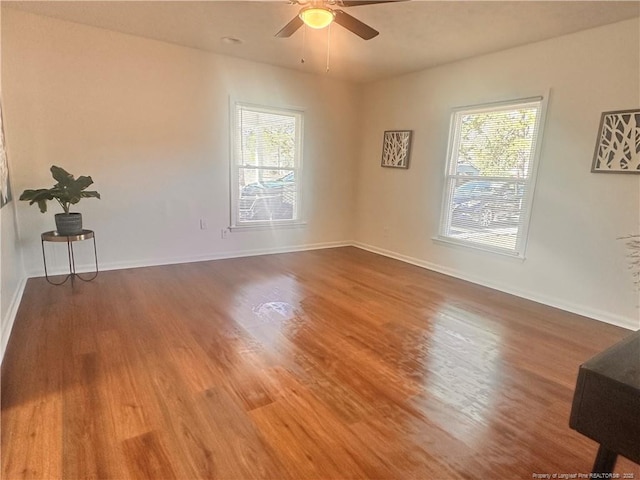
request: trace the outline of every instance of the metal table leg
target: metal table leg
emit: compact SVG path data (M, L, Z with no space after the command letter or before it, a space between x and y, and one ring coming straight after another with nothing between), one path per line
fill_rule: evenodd
M75 274L75 261L74 264L74 276L76 276L81 280L86 281L84 282L89 282L93 280L97 277L98 273L98 268L97 253L95 235L94 234L93 238L94 262L95 260L95 271L90 273L88 278L83 278L81 274L79 273ZM72 255L72 259L73 257L73 248L71 245Z
M97 250L95 236L94 232L90 230L83 230L80 235L62 236L54 232L47 232L41 235L41 242L45 274L46 281L53 285L61 285L71 278L72 284L76 277L83 281L88 282L94 280L99 273L97 257ZM67 246L67 251L69 272L62 282L54 282L49 278L44 243L45 241L54 242L66 242ZM88 276L83 277L82 274L76 272L75 260L75 256L73 244L76 241L84 240L93 238L93 244L95 271L89 272Z
M47 282L53 285L61 285L65 283L71 277L71 273L67 274L65 278L62 282L57 282L59 283L54 282L49 279L47 267L46 256L44 245L44 241L45 240L41 239L42 251L43 255L43 259L45 274L45 278ZM71 271L71 262L70 257L69 255L69 259L70 273ZM68 256L69 254L69 245L67 245L68 247Z

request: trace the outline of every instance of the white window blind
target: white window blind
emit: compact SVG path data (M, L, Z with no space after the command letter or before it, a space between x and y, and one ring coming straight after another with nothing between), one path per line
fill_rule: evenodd
M232 171L232 226L243 226L292 223L300 220L300 201L302 113L298 111L235 103L234 159Z
M439 231L440 238L460 244L523 257L535 178L537 151L540 140L540 127L542 115L542 97L494 105L488 105L457 109L452 116L442 213Z

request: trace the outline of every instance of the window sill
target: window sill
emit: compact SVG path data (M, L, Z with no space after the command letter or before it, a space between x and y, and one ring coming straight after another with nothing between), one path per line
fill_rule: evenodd
M525 261L526 257L522 254L498 248L456 240L448 237L437 236L431 238L435 243L451 247L467 250L467 251L478 252L486 254L498 255L502 257L511 259L520 263Z
M307 225L307 222L301 221L290 221L288 222L269 222L243 225L233 225L228 227L229 231L235 232L250 231L269 230L286 229L290 229L304 227Z

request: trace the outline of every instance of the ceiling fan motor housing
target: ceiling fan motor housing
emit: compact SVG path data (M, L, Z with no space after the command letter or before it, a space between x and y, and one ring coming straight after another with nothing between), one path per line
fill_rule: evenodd
M311 5L301 9L299 16L306 25L315 29L321 29L326 27L333 22L335 15L334 11L332 9L322 6L317 6Z
M277 33L275 37L287 38L294 34L298 29L305 25L315 29L322 29L334 22L365 40L369 40L377 36L379 32L368 25L364 23L340 9L331 8L331 6L350 7L362 5L370 5L408 1L406 0L312 0L309 2L305 2L298 0L289 0L293 4L304 5L297 16L296 16Z

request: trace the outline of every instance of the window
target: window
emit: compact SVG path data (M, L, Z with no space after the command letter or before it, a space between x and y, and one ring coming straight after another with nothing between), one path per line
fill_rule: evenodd
M231 171L232 211L232 226L253 226L295 223L300 222L300 196L302 125L303 118L301 111L264 107L240 103L236 103L234 115L234 157Z
M523 257L535 178L537 152L540 141L540 130L543 102L542 97L511 102L457 109L452 116L442 213L439 231L440 239L464 245Z

